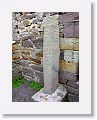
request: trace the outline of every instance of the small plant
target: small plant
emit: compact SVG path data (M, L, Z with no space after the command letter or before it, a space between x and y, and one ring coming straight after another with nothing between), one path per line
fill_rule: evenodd
M30 87L35 90L39 90L44 87L43 86L43 85L40 84L34 81L30 81L29 84Z
M25 81L22 77L18 76L16 78L12 80L12 87L16 89L20 87Z

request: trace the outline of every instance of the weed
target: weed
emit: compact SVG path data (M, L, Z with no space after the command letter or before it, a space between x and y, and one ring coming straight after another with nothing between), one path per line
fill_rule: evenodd
M20 87L25 81L22 77L18 76L16 78L12 80L12 87L16 89Z
M43 88L43 84L42 86L41 84L34 81L29 81L29 84L30 88L34 89L35 90L41 90L39 89Z

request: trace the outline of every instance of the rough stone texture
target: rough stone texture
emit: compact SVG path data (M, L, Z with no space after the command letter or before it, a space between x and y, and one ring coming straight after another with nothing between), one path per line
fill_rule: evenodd
M35 71L35 75L37 78L37 80L36 81L42 84L44 83L44 79L43 72L41 72Z
M73 50L64 50L64 61L68 62L72 62L73 60L72 61L73 55Z
M61 24L65 24L65 23L69 22L69 23L74 21L74 18L72 14L65 13L67 14L64 14L59 17L59 21Z
M60 53L60 60L63 60L67 62L77 62L78 64L79 60L79 51L67 50L61 50Z
M20 44L15 43L15 44L12 45L12 51L20 50Z
M31 67L34 71L44 72L43 71L43 66L39 66L39 65L32 64Z
M67 101L72 102L79 102L79 96L70 94L67 94Z
M79 65L78 67L78 62L65 62L64 60L60 60L59 66L59 70L61 70L65 72L67 71L68 72L74 73L78 73L79 67L78 69Z
M65 87L59 84L57 89L51 94L47 94L44 92L44 88L42 89L38 92L32 96L32 98L34 101L41 102L61 102L66 95L67 93L66 89L64 88Z
M74 31L74 36L77 38L79 38L79 21L77 21L76 23L75 21L74 28L75 26Z
M73 74L75 73L65 71L65 72L60 70L59 73L59 81L62 83L64 83L64 81L69 80L75 82L79 81L78 80L78 74Z
M72 13L68 12L67 13L60 15L59 19L59 23L64 25L64 37L69 38L79 38L79 13L77 12L70 12Z
M13 67L13 71L17 73L18 72L22 71L22 69L21 65L15 65L17 66Z
M34 75L34 71L31 69L22 67L22 70L23 74L28 76L33 77Z
M15 43L13 44L12 45L12 73L13 79L17 76L22 76L22 67L20 63L21 58L20 45L21 44Z
M73 38L64 38L60 37L60 46L59 46L61 50L79 50L79 39Z
M44 81L44 92L48 94L52 94L57 88L58 84L58 77L59 61L59 30L57 16L53 17L55 16L49 16L45 18L43 23L44 25L44 35L43 50L43 65Z
M13 60L20 59L20 53L19 52L15 52L15 54L13 54L12 58Z
M73 62L79 62L79 51L73 51Z
M77 31L78 29L78 24L80 23L75 23L77 22L73 23L68 23L64 24L64 37L71 38L78 38L79 36L79 32Z
M28 75L24 75L22 71L22 74L23 78L29 81L33 81L33 80L37 82L34 75L33 76L29 76L29 73Z
M79 12L64 12L66 13L63 12L60 14L59 21L61 24L69 22L74 22L75 20L79 20ZM65 19L65 20L64 21L64 19Z
M26 55L30 55L30 52L21 51L21 53Z
M38 39L37 39L34 41L33 42L36 48L41 49L43 49L43 40L44 39L40 38Z
M64 50L64 61L69 62L77 62L78 64L79 60L79 51L68 50Z
M64 60L64 51L60 50L60 58L58 59L63 60Z
M12 102L33 102L35 101L31 98L32 96L33 95L37 92L37 91L30 88L28 84L28 81L27 81L21 85L18 89L12 89Z
M73 88L78 89L79 89L79 83L77 82L72 81L68 80L67 85Z
M79 89L76 89L71 87L67 85L64 85L65 89L66 87L67 93L69 93L75 95L77 95L78 97L79 93Z
M71 88L78 88L79 84L78 79L79 81L79 72L78 68L79 56L79 13L77 12L43 12L45 13L39 12L41 13L33 12L13 12L12 17L12 39L16 41L17 42L12 45L12 50L13 58L12 56L13 61L12 65L13 69L12 74L13 78L18 75L20 76L22 75L25 79L29 80L33 80L32 79L43 84L43 52L48 54L50 53L46 50L47 51L43 51L43 40L45 32L44 29L43 22L44 18L48 17L49 20L49 15L53 17L52 18L55 18L52 16L56 16L56 19L59 14L58 22L59 28L59 35L60 39L59 40L60 55L59 72L59 82ZM67 97L67 101L74 102L78 101L79 97L78 95L75 95L74 91L73 94L68 89ZM23 74L23 71L19 70L19 71L15 69L16 66L20 66L20 65L24 68L30 69L27 71L29 72ZM65 50L73 50L72 58L71 59L70 54L68 56L68 51L66 54ZM53 51L55 51L58 53L56 50L57 43L56 42L53 46ZM50 22L55 24L57 23L54 19L50 19L52 20ZM30 73L29 70L31 70L34 75L32 74L28 74ZM22 99L22 101L25 101L26 97L25 99ZM46 21L46 25L48 26L48 24ZM76 89L76 91L79 91L79 89ZM19 99L23 98L21 97L21 95ZM57 32L57 28L56 26L56 30ZM54 53L54 57L56 56ZM54 63L56 64L56 60ZM51 46L51 44L48 45Z
M22 44L23 47L26 47L31 48L29 47L33 48L33 43L30 39L28 40L24 40Z

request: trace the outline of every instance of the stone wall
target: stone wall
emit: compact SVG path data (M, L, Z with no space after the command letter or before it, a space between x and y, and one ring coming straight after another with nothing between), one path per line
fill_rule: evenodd
M60 24L63 24L60 26L64 26L62 28L62 33L60 37L60 62L59 66L60 64L59 71L59 82L64 84L64 85L66 88L68 93L67 96L67 101L73 102L71 101L75 102L79 101L79 14L77 12L73 12L71 13L67 13L60 16L59 19ZM63 33L63 37L62 35Z
M12 77L13 79L18 76L22 76L22 67L20 62L21 58L21 54L20 45L19 43L13 43L12 46L12 61L13 59L12 64Z
M78 101L79 97L79 84L78 80L79 72L79 67L78 63L79 63L78 57L79 51L79 16L78 12L63 12L65 13L57 12L59 13L51 12L40 13L28 12L24 12L16 13L17 12L13 13L13 33L12 38L13 36L13 41L16 41L16 43L12 45L14 49L14 46L18 46L18 49L13 50L13 76L17 75L18 74L22 74L23 77L28 80L34 80L38 82L43 84L44 83L43 72L43 39L44 35L43 22L44 17L48 15L53 15L58 14L59 16L59 24L60 30L59 28L60 46L60 53L59 72L59 82L63 84L67 89L68 94L67 95L67 100L70 101L74 101L74 102Z

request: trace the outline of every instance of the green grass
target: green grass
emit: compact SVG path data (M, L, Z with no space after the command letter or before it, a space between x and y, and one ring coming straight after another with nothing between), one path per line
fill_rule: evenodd
M39 89L43 88L43 84L42 86L41 84L34 81L30 81L29 84L30 88L34 89L35 90L41 90Z
M16 78L12 80L12 86L14 89L18 89L25 81L22 77L17 76Z
M16 78L12 80L12 86L14 89L18 89L24 82L25 84L25 79L21 77L17 76ZM28 85L30 85L28 86L34 90L41 90L39 89L43 88L43 84L42 86L41 84L34 81L29 81Z

